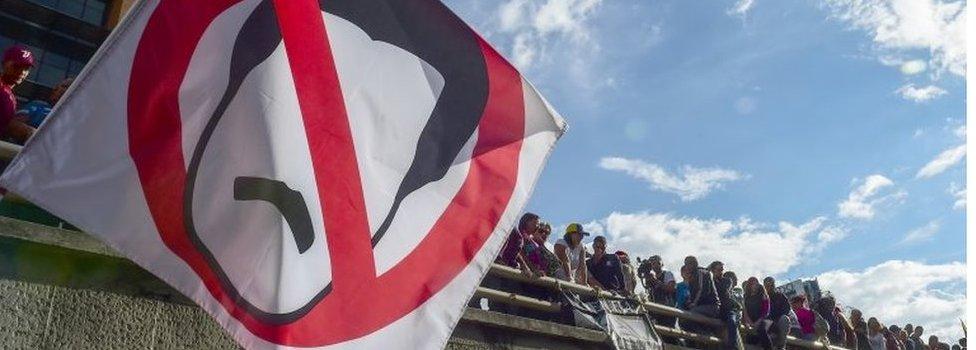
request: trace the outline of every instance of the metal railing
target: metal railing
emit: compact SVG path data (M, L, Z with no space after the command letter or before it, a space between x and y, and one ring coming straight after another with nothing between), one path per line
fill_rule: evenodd
M499 278L513 280L523 283L544 287L555 293L561 291L570 291L581 295L602 298L621 299L625 297L616 294L586 286L549 277L532 277L524 275L520 270L499 264L493 264L490 269L489 274ZM496 302L548 312L559 312L562 305L559 303L492 289L484 287L478 287L475 297L482 297ZM724 327L724 323L720 320L672 307L651 302L640 301L644 308L653 316L674 317L680 320L687 321L716 328ZM671 327L655 324L654 328L662 336L689 340L712 345L720 345L724 343L724 339L715 336L695 333ZM845 348L814 341L808 341L789 336L786 342L790 347L806 349L820 349L845 350ZM743 325L740 330L744 334L755 333L752 329Z

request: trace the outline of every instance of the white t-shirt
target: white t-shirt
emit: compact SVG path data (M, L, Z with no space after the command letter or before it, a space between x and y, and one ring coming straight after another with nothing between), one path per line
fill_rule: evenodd
M561 245L566 247L566 253L569 260L570 268L571 270L567 279L572 281L575 280L576 272L580 267L582 256L584 256L584 250L583 244L579 244L574 248L570 248L568 243L564 239L560 239L554 244L557 246Z

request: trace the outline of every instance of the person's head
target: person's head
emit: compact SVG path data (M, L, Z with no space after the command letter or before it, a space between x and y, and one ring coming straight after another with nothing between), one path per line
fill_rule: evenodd
M579 223L570 223L567 227L563 238L570 247L571 248L575 248L581 244L583 237L590 235L583 228Z
M519 221L518 229L525 235L534 235L538 228L539 220L539 216L535 214L530 212L525 212Z
M6 49L3 54L2 63L2 74L0 74L0 79L5 84L15 86L23 82L29 74L31 69L34 65L34 55L26 48L19 45L15 45Z
M966 337L965 337L958 339L958 344L962 347L966 347Z
M536 242L541 245L548 241L549 237L551 233L551 225L545 222L539 222L538 229L533 237Z
M893 324L889 326L888 329L892 334L897 334L900 332L900 328L896 325Z
M902 330L897 333L897 339L901 340L902 341L907 341L908 339L908 333L904 330Z
M63 80L53 87L51 92L49 96L49 102L53 105L57 104L57 103L71 84L72 84L74 79L72 76Z
M749 277L746 282L745 293L750 296L755 295L759 295L763 298L768 298L768 294L759 281L757 277Z
M931 347L929 348L938 346L939 340L939 339L936 335L932 335L928 337L928 342L930 346Z
M708 270L713 274L714 278L719 278L723 276L724 270L724 264L720 261L713 261L713 262L709 264Z
M820 299L819 303L821 306L821 313L830 312L832 312L836 306L836 300L831 296L825 296Z
M622 251L616 251L614 254L616 255L622 264L630 264L630 261L629 256L626 252Z
M909 323L905 325L904 329L908 335L912 335L914 330L914 326L910 323Z
M695 269L699 267L699 263L696 257L694 256L687 256L684 260L684 266L689 266L693 269Z
M790 302L792 307L794 310L801 309L805 309L807 300L805 296L803 295L797 295L792 298Z
M770 276L763 279L763 285L768 293L771 294L775 292L776 288L776 282L774 278Z
M660 271L663 267L662 258L658 255L653 255L647 260L651 269L655 270L656 271Z
M598 256L602 256L606 251L606 238L603 236L596 236L593 241L592 246L594 251L594 255Z
M850 313L850 317L852 321L856 322L863 321L863 317L862 312L858 309L852 309Z
M687 281L691 281L692 277L692 272L691 274L692 269L687 265L683 265L680 269L680 273L683 280L687 282Z
M869 330L873 332L877 332L881 330L883 328L882 327L880 323L875 317L870 317L867 323L867 325Z
M734 272L730 271L725 271L722 276L730 280L730 285L734 286L737 285L738 281L737 277Z
M924 329L923 327L919 325L914 327L913 337L918 337L920 338L924 333Z

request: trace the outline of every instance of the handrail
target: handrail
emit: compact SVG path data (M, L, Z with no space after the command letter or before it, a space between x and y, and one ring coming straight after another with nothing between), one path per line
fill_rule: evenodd
M531 277L523 275L520 270L498 264L493 264L489 272L494 275L499 277L511 279L527 283L546 287L554 291L567 290L584 295L607 298L621 299L625 298L616 294L571 282L561 280L550 277ZM670 316L714 327L721 327L725 324L722 321L699 314L689 312L672 307L651 302L642 302L644 307L653 313L665 316Z
M618 299L624 299L624 297L613 293L578 284L549 277L532 277L524 275L520 270L504 265L493 263L488 272L495 276L544 287L554 291L566 290L578 293L582 295ZM699 314L652 302L643 301L642 304L647 311L657 315L668 316L716 327L720 327L724 325L722 321ZM722 342L720 338L675 329L655 324L655 329L664 335L711 343ZM824 344L820 342L802 340L788 335L787 344L794 346L810 349L846 350L846 348ZM752 329L743 325L739 328L746 333L753 333ZM513 299L513 297L497 299L490 299L501 302ZM554 304L550 302L544 302L535 298L522 297L540 302ZM504 294L514 294L499 291L495 291ZM479 292L485 288L479 286Z
M514 293L497 290L479 286L475 292L475 297L484 297L490 300L517 306L529 308L536 310L555 313L561 311L561 304L530 297L524 296Z
M561 303L542 300L536 298L524 296L515 293L507 292L479 286L476 290L475 297L483 297L493 301L536 310L553 313L561 311ZM704 343L717 344L723 344L723 339L714 336L698 334L670 327L655 324L654 328L660 335L682 338Z

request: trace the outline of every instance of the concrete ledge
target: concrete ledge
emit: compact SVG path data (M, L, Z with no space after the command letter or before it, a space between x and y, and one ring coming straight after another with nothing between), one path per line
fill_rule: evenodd
M122 257L121 255L95 238L85 233L76 231L71 231L0 216L0 238L14 238L30 242L59 247L113 257Z
M0 217L0 344L5 348L141 348L232 349L239 348L207 314L174 289L92 237L82 232L71 231ZM476 309L467 309L448 344L448 349L608 349L606 335L599 331Z

